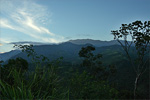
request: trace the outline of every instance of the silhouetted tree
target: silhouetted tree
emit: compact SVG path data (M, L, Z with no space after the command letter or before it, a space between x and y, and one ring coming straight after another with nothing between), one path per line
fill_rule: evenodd
M48 61L50 60L46 57L42 55L37 54L34 49L32 44L28 45L14 45L14 48L16 48L20 50L21 50L21 51L26 53L28 57L31 57L32 62L36 64L34 65L39 65L42 63L40 62Z
M17 71L20 75L20 76L24 74L22 73L25 73L28 69L28 62L22 58L17 58L15 59L9 59L7 64L5 64L2 66L1 67L1 79L10 84L11 85L15 84L14 83L14 79L13 74L12 72Z
M91 46L86 46L88 47L82 47L82 48L79 52L79 56L84 58L83 61L83 66L86 67L90 74L94 76L96 79L96 77L101 80L106 80L110 74L110 71L108 69L107 70L105 66L102 66L101 57L102 59L102 54L97 54L95 55L91 52L95 50L95 47ZM112 70L114 70L114 69L110 67L109 69ZM111 71L113 72L115 71Z
M122 25L119 30L113 31L111 31L114 36L114 39L118 41L120 43L124 50L128 58L131 63L133 68L136 73L136 77L134 87L134 98L136 98L138 83L139 80L141 76L147 69L148 65L148 61L150 61L148 57L146 59L146 55L149 54L150 50L150 21L146 21L143 23L140 21L136 21L128 24L122 24ZM134 46L137 54L137 58L135 59L133 59L129 53L131 46ZM123 39L123 42L120 40ZM132 39L131 40L131 41L128 40Z
M8 69L14 68L18 71L22 71L22 72L28 69L28 63L25 59L21 58L17 58L15 59L9 59L7 64L4 65L4 67L6 67Z

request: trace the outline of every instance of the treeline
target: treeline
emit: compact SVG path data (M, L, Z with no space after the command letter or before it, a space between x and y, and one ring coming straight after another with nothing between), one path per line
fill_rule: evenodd
M118 91L110 85L109 85L107 81L109 72L107 72L105 68L101 66L95 65L97 64L101 65L101 62L93 62L96 60L100 60L98 59L102 56L100 55L93 56L91 52L91 48L95 48L93 47L81 48L89 50L85 53L83 49L79 54L82 56L82 54L88 56L88 58L84 59L83 64L84 66L82 70L77 70L79 69L72 68L72 70L64 70L62 71L63 68L61 68L60 63L61 58L60 58L55 61L50 62L46 57L36 54L32 48L32 46L26 46L21 46L25 49L21 49L26 51L29 57L32 57L33 61L33 63L35 66L34 70L28 70L29 66L27 61L21 58L11 59L9 60L7 64L1 66L1 79L0 83L1 87L1 98L4 99L27 99L25 98L32 99L102 99L109 98L107 99L116 98L117 100ZM88 60L91 60L90 64L86 64L84 61L88 59ZM90 53L91 55L88 54ZM98 72L101 71L100 73ZM97 74L99 73L100 75Z
M123 24L118 31L112 31L114 38L120 43L124 50L130 64L129 65L135 73L135 81L133 84L133 90L123 89L119 89L117 83L112 79L117 75L118 71L115 65L110 65L104 66L102 60L103 55L99 54L92 54L95 49L93 46L84 47L80 50L79 55L83 60L81 64L72 66L66 65L69 67L64 67L61 61L64 57L61 57L53 61L51 61L46 57L42 55L38 55L34 50L32 45L15 45L15 46L28 54L26 55L32 59L32 64L28 64L28 62L22 58L10 59L7 64L0 64L1 75L0 84L0 98L3 99L69 99L127 99L149 99L149 93L141 88L139 84L143 76L147 72L149 76L149 64L148 61L150 60L144 57L150 52L149 46L150 40L150 21L145 21L143 24L141 21L137 21L129 24ZM136 59L132 58L129 52L133 42L134 43L136 55ZM127 40L128 35L132 37L132 42L129 43ZM119 40L122 38L124 39L124 44ZM28 69L32 67L32 71ZM142 95L143 91L146 95ZM130 79L126 80L130 82ZM146 86L149 88L149 85Z

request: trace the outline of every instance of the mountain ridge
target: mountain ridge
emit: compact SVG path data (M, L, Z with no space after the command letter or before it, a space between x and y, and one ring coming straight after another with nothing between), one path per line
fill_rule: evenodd
M43 45L34 45L33 47L38 54L41 54L45 56L50 56L50 58L57 58L61 56L67 56L66 61L67 59L71 60L69 59L75 60L70 56L74 55L77 58L79 50L83 47L90 45L92 45L96 47L111 46L115 45L119 45L116 40L106 41L97 40L87 39L77 39L75 40L71 40L57 44L47 44L46 42L46 44L37 42L36 44L39 43L37 44L41 44ZM6 53L0 54L0 60L6 61L11 58L22 57L22 55L25 59L29 59L20 51L20 53L15 53L15 51L16 50L12 51ZM28 42L23 41L25 42L15 42L18 44L22 44L20 43L26 44L35 43L33 42L26 41ZM16 52L19 52L17 49ZM13 51L14 53L12 53Z

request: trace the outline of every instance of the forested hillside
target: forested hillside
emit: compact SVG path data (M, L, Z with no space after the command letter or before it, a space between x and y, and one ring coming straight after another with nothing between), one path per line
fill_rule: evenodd
M149 60L150 46L150 35L148 27L150 27L150 21L144 23L144 24L140 21L136 21L128 25L123 23L119 31L112 31L112 33L116 42L112 41L107 42L95 40L88 39L84 40L71 40L68 42L57 44L34 45L30 44L24 45L25 44L14 45L16 50L0 55L0 57L3 57L5 61L0 61L1 80L0 81L0 95L1 99L60 99L66 99L70 100L75 99L135 99L150 99L149 94L150 66ZM126 35L132 36L133 40L128 42ZM143 34L141 31L143 28ZM124 40L121 38L124 37ZM137 29L140 28L141 30Z

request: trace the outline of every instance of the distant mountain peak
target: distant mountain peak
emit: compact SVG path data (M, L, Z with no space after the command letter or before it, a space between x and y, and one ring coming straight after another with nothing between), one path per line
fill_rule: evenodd
M116 45L120 45L116 40L106 41L97 40L89 39L77 39L75 40L70 40L67 42L71 42L71 43L80 45L91 44L97 47L106 46Z

